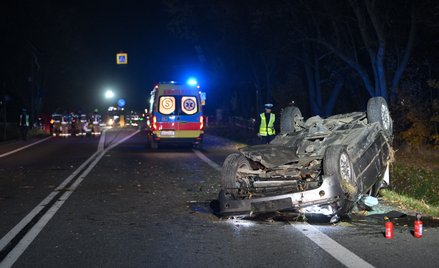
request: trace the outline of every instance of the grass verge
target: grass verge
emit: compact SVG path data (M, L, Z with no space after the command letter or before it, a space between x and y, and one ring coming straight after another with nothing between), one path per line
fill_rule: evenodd
M439 217L439 207L432 205L430 205L424 201L413 198L403 193L398 193L394 191L386 189L380 190L380 194L383 198L388 200L393 203L398 204L404 208L409 208L414 211L420 212L422 214L427 214L434 217Z

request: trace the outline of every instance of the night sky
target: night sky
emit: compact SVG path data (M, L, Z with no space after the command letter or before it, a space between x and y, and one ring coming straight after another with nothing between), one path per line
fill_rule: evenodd
M126 107L136 111L143 110L148 101L147 97L154 85L160 81L181 80L188 76L194 76L198 70L200 64L194 46L185 41L172 38L168 33L166 28L169 17L164 5L159 1L91 1L92 3L83 10L84 20L89 22L84 29L87 45L91 52L91 58L85 61L90 70L85 81L84 86L88 92L93 92L93 97L101 104L101 97L107 105L109 101L103 99L106 89L112 89L115 94L114 99L124 98L126 102ZM116 65L116 55L120 50L128 54L128 65Z
M434 104L439 92L427 84L430 79L435 79L439 70L438 57L439 17L436 12L439 8L435 1L388 0L380 1L315 0L299 1L271 0L214 1L192 0L159 0L151 1L89 0L65 1L43 0L18 0L14 1L0 1L0 46L2 53L0 68L0 98L11 97L7 104L9 113L20 113L22 108L31 109L32 84L34 93L45 93L40 111L51 113L57 105L63 110L92 112L96 107L102 111L124 99L128 111L142 112L148 105L150 91L160 81L185 81L191 77L197 78L207 95L205 110L211 116L220 108L224 111L223 117L234 116L257 119L264 103L274 103L274 113L279 115L284 107L294 102L306 116L318 115L325 116L365 109L369 97L381 96L396 106L399 98L406 101L409 96L414 107L424 107L427 121L437 112ZM116 65L116 54L121 51L128 54L128 65ZM202 65L195 46L201 46L206 61ZM115 93L114 99L105 99L105 92L110 89ZM34 77L33 84L29 82L32 65Z
M147 107L149 93L158 81L181 80L197 76L201 65L193 45L188 42L171 37L167 30L169 15L165 10L166 6L160 1L96 1L72 1L59 7L54 1L43 1L39 3L24 1L14 4L3 4L3 21L2 32L8 41L3 43L7 51L13 51L9 56L20 54L23 58L24 64L21 69L26 69L21 79L16 73L13 80L25 80L30 74L30 47L26 41L30 41L38 50L37 60L42 70L39 83L47 91L43 101L42 112L52 112L57 105L63 110L77 111L79 109L89 112L96 108L103 110L112 105L116 105L118 99L125 99L125 109L140 112ZM17 109L24 105L29 108L31 82L21 84L21 91L17 91L11 81L7 64L2 64L3 74L2 99L4 94L12 98L11 107ZM128 54L128 65L118 65L116 63L116 54L121 51ZM65 45L65 49L56 61L57 65L50 67L50 59L57 55L59 47ZM112 99L105 99L106 89L111 89L115 95ZM58 30L51 30L57 23L61 24ZM36 27L42 21L44 27ZM51 81L55 71L55 81ZM48 68L54 71L48 73ZM59 14L60 18L54 19Z

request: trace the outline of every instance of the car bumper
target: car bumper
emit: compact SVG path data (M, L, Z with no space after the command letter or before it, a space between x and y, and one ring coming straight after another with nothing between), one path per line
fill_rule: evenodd
M189 142L194 143L198 143L203 141L203 134L198 132L196 135L190 135L186 136L182 135L177 137L175 136L169 137L171 136L159 136L152 132L152 138L155 143L185 143Z
M253 213L261 213L291 210L295 210L312 206L329 204L346 198L340 186L337 177L330 175L332 176L323 176L323 184L318 188L307 191L281 195L266 197L248 199L236 200L229 194L227 194L222 190L219 195L220 207L221 215L250 215Z

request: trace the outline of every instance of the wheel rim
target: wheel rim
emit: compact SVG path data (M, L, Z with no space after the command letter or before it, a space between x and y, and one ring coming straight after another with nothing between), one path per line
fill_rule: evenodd
M342 153L340 157L340 172L343 180L347 181L345 182L350 182L351 180L351 168L348 157L345 153Z
M390 127L390 121L389 112L387 106L383 104L381 107L381 114L383 125L383 126L387 131Z

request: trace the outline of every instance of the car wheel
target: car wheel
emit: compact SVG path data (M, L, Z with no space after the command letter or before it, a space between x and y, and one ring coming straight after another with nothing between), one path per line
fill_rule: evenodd
M352 201L357 198L358 192L355 180L355 176L350 158L348 154L345 149L341 146L329 146L325 152L323 163L323 171L325 175L335 175L338 180L343 191L348 199Z
M280 127L281 133L286 133L295 131L297 129L295 128L299 126L299 121L303 119L301 112L299 108L294 106L287 106L283 111L281 116Z
M198 150L202 149L203 145L203 142L200 142L195 144L195 149L199 149Z
M152 141L151 140L150 145L151 150L156 151L158 148L158 143L156 143Z
M242 169L252 169L248 160L244 155L235 153L228 156L224 162L222 167L221 184L221 189L225 192L234 195L234 194L243 193L238 189L244 187L249 186L248 179L239 171Z
M369 100L367 106L367 114L368 122L371 123L379 122L384 134L388 138L390 138L393 132L393 123L391 118L386 100L382 97L375 97L370 99Z

